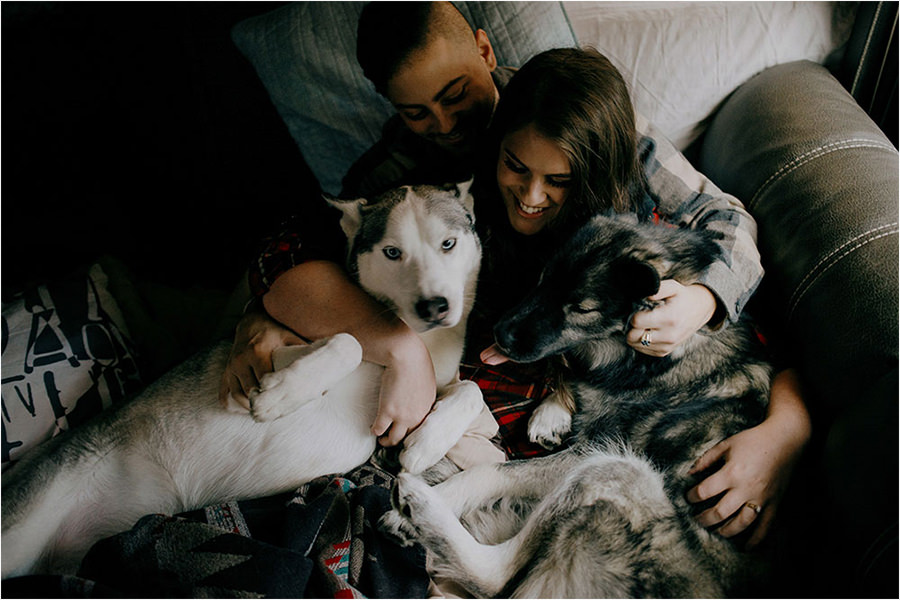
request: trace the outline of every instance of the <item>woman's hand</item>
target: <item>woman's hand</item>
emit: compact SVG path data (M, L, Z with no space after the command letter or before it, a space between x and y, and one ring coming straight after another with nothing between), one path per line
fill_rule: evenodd
M285 346L306 343L302 338L272 319L262 311L250 311L243 316L236 327L235 338L220 385L218 397L223 407L227 407L229 396L245 409L250 410L249 393L259 387L259 381L265 374L273 371L272 352L277 348Z
M719 443L702 456L692 468L691 473L701 472L722 461L722 466L687 493L686 499L694 504L725 493L714 506L696 516L702 526L712 528L725 537L733 537L756 522L756 529L747 544L751 548L762 541L775 517L779 503L788 485L792 471L811 434L810 420L801 396L799 382L793 370L780 372L773 380L768 417L759 425L739 433Z
M689 337L710 321L715 313L717 305L715 297L709 289L699 284L685 286L674 280L663 280L660 285L659 292L647 299L663 303L651 310L641 311L634 314L626 337L628 345L640 352L652 356L661 357L666 356Z

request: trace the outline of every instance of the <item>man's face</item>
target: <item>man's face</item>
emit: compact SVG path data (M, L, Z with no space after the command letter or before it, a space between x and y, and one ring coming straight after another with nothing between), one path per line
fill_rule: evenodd
M387 96L409 128L415 133L456 154L465 154L474 151L476 142L488 127L499 95L491 77L496 61L485 33L479 30L474 40L467 40L468 44L458 41L454 42L443 37L435 37L424 47L415 51L387 83Z

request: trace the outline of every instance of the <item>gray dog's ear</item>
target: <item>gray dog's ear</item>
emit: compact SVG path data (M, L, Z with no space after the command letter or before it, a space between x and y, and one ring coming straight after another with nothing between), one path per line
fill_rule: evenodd
M348 240L352 240L355 236L359 229L361 218L361 207L367 203L366 199L362 198L352 199L342 199L331 196L327 194L323 194L323 198L333 207L338 209L343 213L341 219L340 224L343 231Z
M633 256L627 256L616 259L610 266L611 279L626 295L630 300L637 301L653 295L659 291L660 283L660 276L656 268L648 262L639 259Z
M466 209L474 220L474 196L469 192L474 182L474 177L471 177L469 180L457 183L456 188L460 199Z

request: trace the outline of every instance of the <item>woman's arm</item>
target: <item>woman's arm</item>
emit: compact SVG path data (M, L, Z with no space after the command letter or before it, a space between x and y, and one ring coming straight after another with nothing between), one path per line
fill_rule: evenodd
M637 129L643 137L639 145L642 153L642 161L650 194L658 201L657 211L666 222L681 227L711 231L721 237L717 241L721 254L698 283L712 292L728 321L735 321L755 291L764 274L756 241L757 227L754 219L738 199L722 191L705 176L697 171L683 155L657 130L644 118L637 114Z
M650 193L658 203L657 211L666 222L677 226L716 231L721 256L695 285L685 286L671 280L663 282L659 293L651 299L661 302L656 309L636 313L626 340L635 350L654 356L665 356L692 334L704 326L715 328L737 319L761 280L763 271L756 243L756 223L737 198L721 191L707 178L701 174L643 117L636 114L642 164ZM646 343L648 336L651 344L641 344L642 338Z

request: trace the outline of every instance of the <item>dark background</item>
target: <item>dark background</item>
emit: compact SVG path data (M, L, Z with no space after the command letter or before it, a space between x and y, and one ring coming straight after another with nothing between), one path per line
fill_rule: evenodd
M231 289L255 254L259 238L273 229L305 195L318 193L317 184L253 70L230 40L230 29L242 19L267 12L284 3L275 2L6 2L2 6L2 282L4 298L25 284L60 277L106 253L121 259L141 278L176 285ZM897 145L897 84L896 3L862 3L853 36L836 74Z
M104 253L119 257L140 276L185 286L196 285L230 289L241 275L260 236L272 229L302 194L316 193L318 186L252 68L230 41L230 28L243 18L266 12L282 4L262 2L193 3L177 2L28 3L2 2L2 270L4 298L23 284L60 276Z

